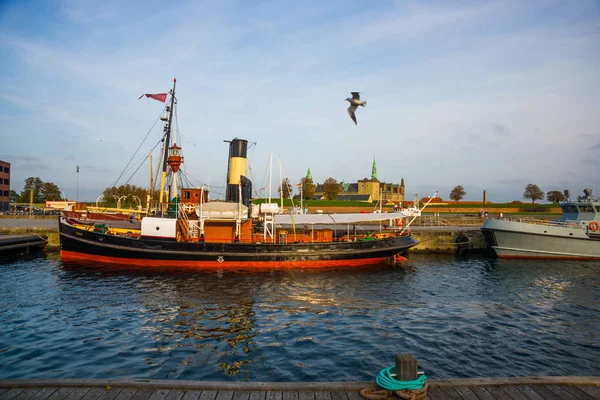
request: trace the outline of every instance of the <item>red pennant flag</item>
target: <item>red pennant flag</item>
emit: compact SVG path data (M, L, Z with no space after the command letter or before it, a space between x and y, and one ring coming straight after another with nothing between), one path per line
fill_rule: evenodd
M161 93L157 94L144 94L139 97L138 100L145 96L148 98L150 98L165 103L167 98L168 93Z

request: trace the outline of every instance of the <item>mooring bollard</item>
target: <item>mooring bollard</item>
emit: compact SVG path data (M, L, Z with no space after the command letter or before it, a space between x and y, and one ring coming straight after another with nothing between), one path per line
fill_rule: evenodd
M390 400L394 395L398 398L404 400L423 400L427 395L428 386L426 380L426 376L422 373L418 378L418 363L416 358L411 354L397 354L395 367L390 367L382 369L376 379L377 386L361 389L359 393L365 400Z
M396 354L396 372L397 374L396 379L402 381L411 381L417 379L417 373L418 363L416 358L411 354Z

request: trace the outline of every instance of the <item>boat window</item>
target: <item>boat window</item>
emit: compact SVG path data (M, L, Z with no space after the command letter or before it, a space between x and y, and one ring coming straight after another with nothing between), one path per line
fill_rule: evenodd
M580 212L594 212L594 207L591 205L579 205Z
M600 206L595 206L596 210L596 212L600 212Z
M186 191L182 194L184 195L184 199L189 200L190 198L190 192Z
M578 213L577 206L570 204L566 205L563 205L562 208L564 213Z

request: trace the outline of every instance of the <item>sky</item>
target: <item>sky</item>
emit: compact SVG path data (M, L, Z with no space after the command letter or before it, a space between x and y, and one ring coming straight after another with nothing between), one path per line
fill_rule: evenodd
M588 186L600 194L600 4L596 1L342 1L101 1L92 0L20 1L0 0L0 159L11 163L11 189L21 192L26 177L35 176L58 185L68 198L93 201L109 186L129 183L147 187L151 170L146 156L159 140L162 126L155 124L164 104L150 99L137 100L141 94L167 92L177 77L177 143L183 147L185 172L191 186L210 185L213 199L224 194L229 139L239 137L253 143L248 152L249 177L258 193L266 195L272 173L272 192L275 197L281 174L297 184L309 168L316 183L331 177L351 183L369 176L375 157L379 180L396 184L405 179L407 199L428 196L438 190L444 199L457 184L466 190L465 200L481 200L484 189L491 202L522 200L526 184L534 183L544 191L570 189L576 195ZM368 105L356 111L358 126L349 119L345 98L357 90Z

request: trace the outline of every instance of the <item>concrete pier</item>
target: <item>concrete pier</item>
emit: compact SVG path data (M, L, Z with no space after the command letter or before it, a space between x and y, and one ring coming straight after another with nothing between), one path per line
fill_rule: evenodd
M0 234L0 256L9 253L18 253L27 252L45 247L47 243L47 236L36 234Z
M412 235L419 241L418 245L410 249L408 253L433 253L448 254L456 253L460 254L473 253L484 253L488 251L488 245L479 227L464 227L447 226L443 227L417 227L412 230Z

